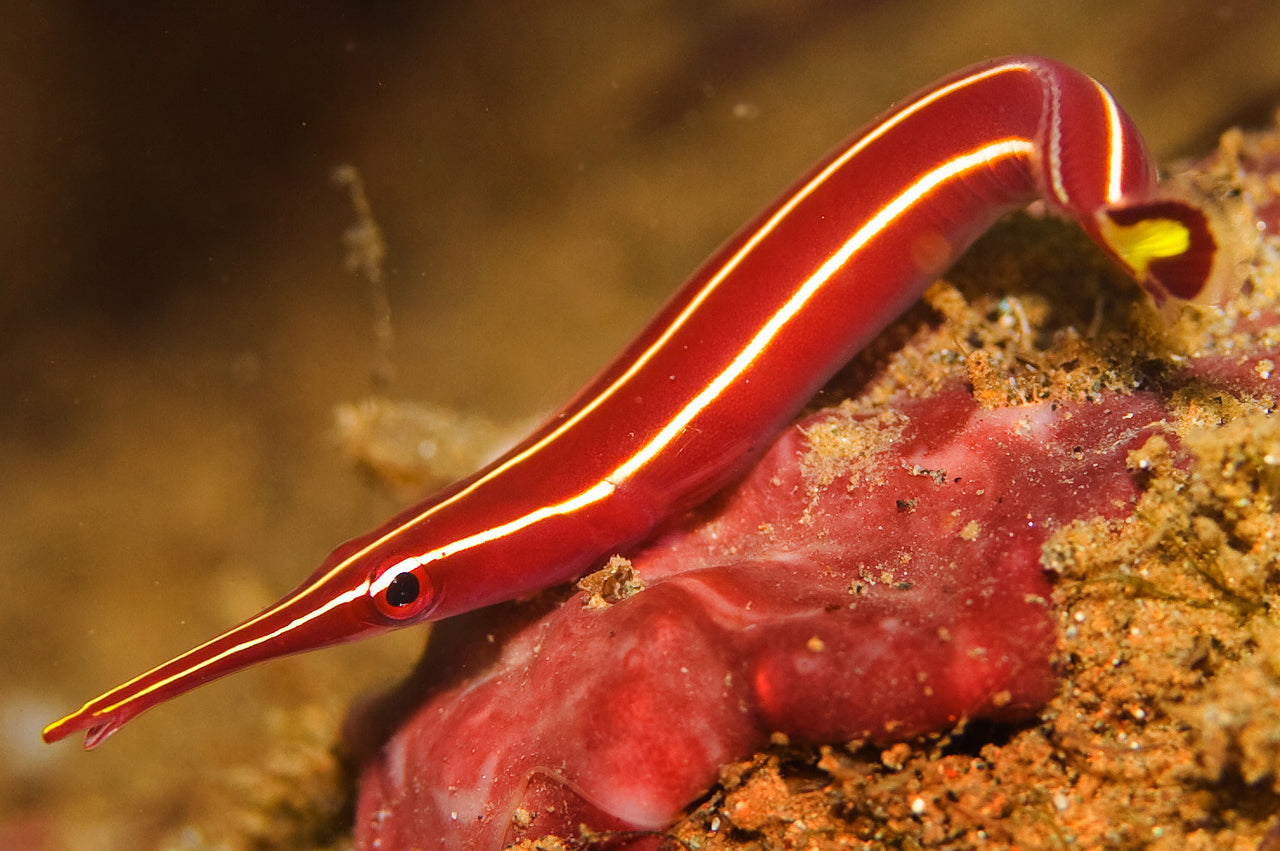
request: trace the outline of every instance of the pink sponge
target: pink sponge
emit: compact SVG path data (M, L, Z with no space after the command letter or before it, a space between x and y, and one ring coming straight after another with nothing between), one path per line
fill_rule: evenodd
M585 590L556 607L503 606L437 626L428 660L409 686L416 706L363 771L356 831L359 848L498 848L511 841L553 832L577 837L580 822L594 829L662 829L716 780L718 766L750 754L781 732L795 741L893 740L949 728L963 718L1021 719L1032 714L1053 694L1053 617L1039 550L1051 531L1078 518L1126 516L1138 494L1125 461L1166 415L1153 395L1103 395L1097 403L1041 403L984 411L958 387L924 399L905 399L873 418L827 409L790 428L738 486L631 559L643 588L593 608ZM492 645L492 659L478 660L476 651Z

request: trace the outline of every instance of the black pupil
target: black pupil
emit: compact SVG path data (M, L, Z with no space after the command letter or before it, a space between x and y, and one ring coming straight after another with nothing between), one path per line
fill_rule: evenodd
M409 605L418 599L420 591L420 585L416 576L411 573L401 573L392 580L386 589L386 600L389 605L397 608Z

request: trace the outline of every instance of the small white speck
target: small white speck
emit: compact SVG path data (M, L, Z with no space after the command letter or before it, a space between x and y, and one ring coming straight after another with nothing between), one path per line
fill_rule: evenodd
M918 797L912 801L911 808L913 814L917 816L923 815L926 809L926 803L922 798Z

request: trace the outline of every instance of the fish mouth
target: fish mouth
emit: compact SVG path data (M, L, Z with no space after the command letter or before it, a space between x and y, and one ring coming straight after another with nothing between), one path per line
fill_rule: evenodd
M305 585L282 601L221 634L91 700L76 711L46 726L41 734L44 741L51 744L81 730L85 731L85 749L97 748L132 718L159 704L209 682L265 661L335 644L388 630L384 624L375 623L360 613L367 582L357 588L334 595L324 595L318 585ZM317 607L316 597L328 601Z
M102 716L92 710L90 703L79 710L46 726L42 732L42 739L47 743L53 743L81 730L85 730L84 750L92 750L99 746L123 726L127 718L116 715Z

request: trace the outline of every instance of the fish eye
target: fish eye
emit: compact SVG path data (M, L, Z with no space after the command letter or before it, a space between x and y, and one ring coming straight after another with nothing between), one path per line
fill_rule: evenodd
M394 621L403 621L418 617L430 604L434 596L425 570L417 560L410 557L377 574L371 579L369 592L375 607L380 614Z
M412 604L418 599L421 590L419 580L411 573L403 573L396 576L388 586L384 595L385 602L392 608L401 609Z

